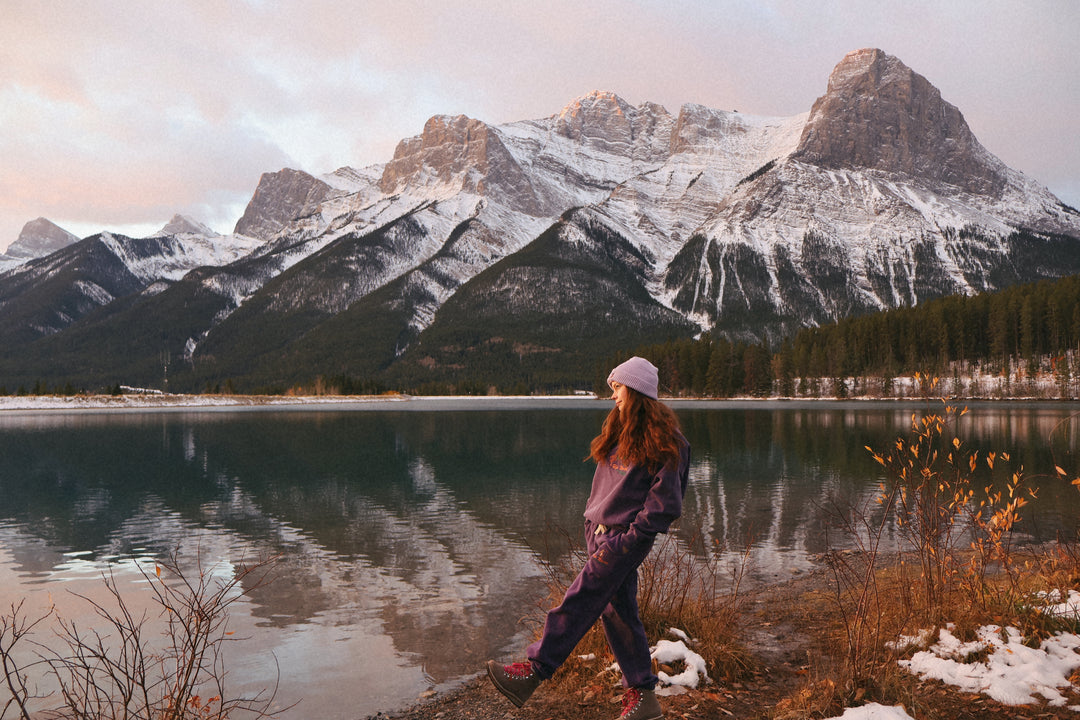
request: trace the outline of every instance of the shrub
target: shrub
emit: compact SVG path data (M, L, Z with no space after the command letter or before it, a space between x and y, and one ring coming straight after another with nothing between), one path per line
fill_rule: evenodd
M269 712L275 694L261 692L252 697L230 697L222 657L223 645L234 638L227 628L229 608L247 592L264 583L268 562L240 567L229 579L218 579L200 566L194 575L181 569L177 551L151 569L138 565L160 613L154 618L136 614L123 597L112 574L103 575L108 606L81 595L100 621L90 629L65 619L52 607L30 618L21 602L12 605L9 612L0 616L0 666L10 696L0 708L0 718L6 718L12 709L20 720L29 720L40 707L48 717L87 720L154 720L223 719L244 715L257 718L272 717L281 711ZM50 622L60 648L52 649L31 638L38 627ZM51 682L59 689L42 695L30 687L31 674ZM161 635L148 631L160 623L166 628ZM26 663L28 648L35 659Z

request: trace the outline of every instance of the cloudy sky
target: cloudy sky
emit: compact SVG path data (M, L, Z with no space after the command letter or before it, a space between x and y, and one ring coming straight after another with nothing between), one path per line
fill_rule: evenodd
M25 222L44 216L82 237L106 229L141 237L156 231L178 212L229 233L264 173L290 167L318 174L346 165L360 167L389 160L399 139L418 134L428 116L460 113L492 123L547 117L591 90L611 90L634 104L654 100L674 112L688 102L760 115L787 116L805 112L824 91L830 71L850 50L878 46L930 80L963 114L982 144L1014 168L1040 181L1071 206L1080 207L1080 3L1075 0L548 0L215 0L131 1L0 0L0 250L15 240Z

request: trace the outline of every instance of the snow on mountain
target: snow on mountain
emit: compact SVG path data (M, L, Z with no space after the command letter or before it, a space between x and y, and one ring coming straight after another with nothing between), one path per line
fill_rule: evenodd
M101 243L120 259L132 274L147 283L163 280L176 281L195 268L226 265L249 254L264 244L260 240L240 235L222 236L202 226L186 221L179 222L175 219L160 232L147 238L134 239L105 232L100 235ZM165 229L180 230L177 234L165 234Z
M830 76L827 93L814 104L796 147L779 157L772 168L723 197L712 217L698 228L699 242L682 250L683 258L665 274L665 302L689 314L706 328L722 322L734 306L752 307L799 325L810 325L865 311L912 304L942 294L996 289L1000 268L1016 263L1010 238L1023 231L1080 238L1080 218L1039 185L1007 167L978 143L960 114L928 81L879 49L850 53ZM1024 278L1026 268L1019 268L1012 276Z
M750 117L691 105L682 109L671 140L674 152L655 171L638 174L618 186L597 208L619 232L651 257L655 274L652 280L655 295L662 296L659 286L664 271L692 234L699 231L720 209L723 201L745 177L767 164L788 156L795 149L806 115L789 118Z
M157 237L171 235L199 235L207 237L219 237L221 234L214 231L205 225L197 221L183 215L177 214L156 233L150 237Z
M402 139L388 163L359 170L344 168L320 179L292 169L264 175L237 229L270 240L245 260L246 273L210 273L204 282L239 307L273 278L293 271L266 308L338 313L377 289L398 282L397 307L406 311L413 334L422 332L456 290L501 259L517 253L572 208L586 208L573 222L600 224L628 242L649 263L641 281L657 301L708 329L758 339L858 312L917 302L934 292L990 290L992 266L1009 262L1007 237L1021 229L1080 237L1080 223L1044 188L1007 168L975 140L959 112L926 80L880 50L850 53L831 74L826 92L808 113L786 118L761 117L686 104L676 117L652 102L635 107L610 92L590 92L547 118L492 125L464 116L433 116L418 136ZM323 275L347 275L333 287L317 281ZM755 328L746 324L761 313L773 319ZM382 238L369 246L358 240L368 234ZM938 268L927 270L927 256L937 257ZM355 249L330 251L346 242Z
M340 168L331 173L320 176L320 180L333 188L349 193L358 192L375 184L381 176L383 171L383 165L374 165L358 169L345 166Z
M0 273L33 258L42 257L78 241L78 237L44 218L38 218L25 224L15 242L10 245L5 253L0 254Z
M431 244L402 248L380 259L377 268L332 299L325 297L312 301L321 308L342 308L375 288L402 276L426 298L414 311L413 327L422 330L441 304L462 283L500 259L521 249L569 208L612 202L613 207L635 195L682 193L680 188L698 183L697 202L662 197L658 208L644 207L655 229L680 241L679 228L686 234L688 217L717 202L706 196L726 192L746 173L778 154L790 152L804 116L791 120L748 117L688 105L677 119L657 104L646 103L636 109L611 93L595 92L573 101L552 117L493 126L462 116L434 116L419 136L402 140L388 164L358 170L346 168L318 178L292 169L264 175L236 230L271 240L248 258L262 266L241 278L229 271L204 279L208 287L230 296L237 307L267 281L342 239L365 234L402 217L411 217ZM470 224L444 252L440 252L456 226ZM302 290L284 302L293 308L305 302ZM666 180L661 183L652 176L670 162ZM671 258L675 247L668 247L657 259ZM733 133L740 141L717 145Z
M1080 271L1080 214L1062 204L1042 185L1009 168L979 143L961 115L929 81L880 49L851 52L832 71L825 92L808 112L790 117L761 117L686 103L675 116L654 102L633 106L611 92L590 92L545 118L494 125L463 116L433 116L419 135L401 140L388 162L359 169L344 167L319 177L288 168L263 175L233 234L222 237L191 219L177 216L153 237L136 240L103 233L99 241L134 277L160 294L163 324L176 307L200 306L207 315L186 320L196 331L175 351L193 366L226 357L271 358L326 320L352 312L380 325L390 356L399 357L434 324L441 309L465 288L475 308L484 304L483 292L514 296L517 308L531 311L571 297L584 316L601 318L612 291L598 272L619 277L637 310L672 330L694 326L735 338L776 340L791 331L862 312L917 303L946 293L991 290L1008 284ZM446 343L479 342L475 333L455 337L446 320L439 331ZM266 332L289 317L291 338ZM521 253L532 258L496 271ZM589 270L565 264L592 263Z
M176 216L158 234L140 239L104 232L64 246L43 256L28 259L0 275L0 335L13 345L60 333L93 311L111 304L118 299L140 293L149 297L161 293L194 269L231 263L263 245L262 241L244 236L222 236L191 219ZM161 327L167 327L168 318L161 318Z

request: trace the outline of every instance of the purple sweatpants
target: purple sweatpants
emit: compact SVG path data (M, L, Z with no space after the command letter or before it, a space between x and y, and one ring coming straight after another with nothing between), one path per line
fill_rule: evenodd
M544 678L551 677L597 620L602 619L608 643L623 673L623 686L652 689L658 681L652 670L648 639L640 617L637 599L638 579L637 570L652 548L653 540L630 543L628 548L621 548L620 533L613 531L600 535L595 534L596 524L585 520L585 536L589 558L567 591L561 604L548 612L542 638L527 648L527 655L539 675Z

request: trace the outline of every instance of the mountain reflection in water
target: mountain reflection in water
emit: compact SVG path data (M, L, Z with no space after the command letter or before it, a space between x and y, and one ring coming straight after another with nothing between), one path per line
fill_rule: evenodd
M534 629L547 594L545 564L564 559L577 539L593 467L583 457L610 405L599 401L475 401L361 406L357 411L10 414L0 416L0 596L4 608L22 596L80 618L80 602L62 589L94 594L103 570L112 569L127 592L145 595L130 559L163 557L178 547L186 566L213 564L221 573L241 563L276 557L273 582L252 588L229 621L243 641L229 645L230 682L243 691L272 684L279 667L281 705L304 699L287 717L353 718L408 704L427 688L447 686L477 672L487 658L519 654ZM881 475L865 446L883 450L908 431L916 404L675 403L694 454L684 518L673 536L699 553L707 547L734 571L747 557L748 578L764 583L812 567L818 554L846 542L836 527L836 508L870 507ZM1041 489L1020 530L1037 540L1075 533L1080 493L1052 473L1055 464L1074 471L1077 438L1072 405L1003 403L978 405L960 422L959 435L974 448L1009 453Z

